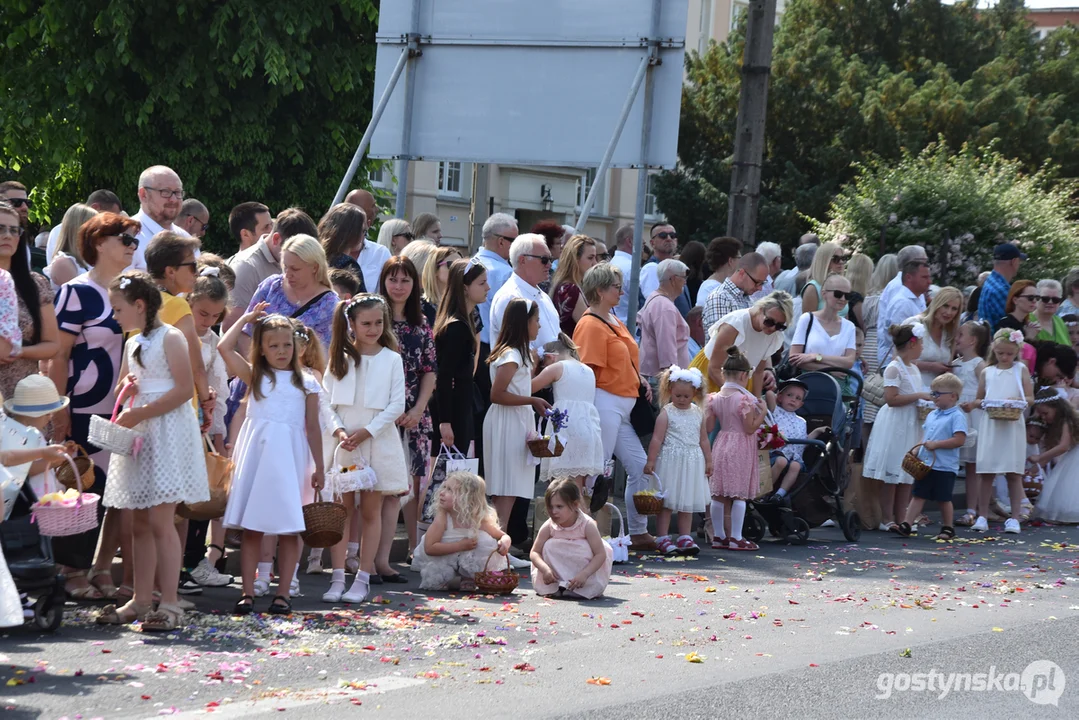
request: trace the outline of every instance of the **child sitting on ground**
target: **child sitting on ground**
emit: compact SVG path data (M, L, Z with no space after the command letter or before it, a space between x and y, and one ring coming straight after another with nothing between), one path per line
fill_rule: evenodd
M808 394L808 386L796 378L779 384L778 394L769 392L766 397L769 408L782 436L787 440L815 439L827 431L827 427L818 428L807 434L807 422L796 413L803 405ZM773 501L783 504L789 504L788 494L796 482L804 466L803 459L804 444L788 444L770 452L770 462L773 468L773 477L780 478L780 486L772 496Z
M531 551L533 587L538 595L545 596L556 595L592 599L602 595L609 581L613 563L613 549L602 540L595 521L580 510L581 494L579 487L572 479L559 479L549 485L544 498L549 517L540 528Z

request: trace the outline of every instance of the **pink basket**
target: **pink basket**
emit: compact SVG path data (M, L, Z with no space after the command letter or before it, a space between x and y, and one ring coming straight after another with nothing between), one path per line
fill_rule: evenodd
M89 531L98 526L98 506L101 498L97 494L80 492L76 504L71 506L53 505L45 506L35 503L32 508L32 522L36 522L41 536L62 537L74 535ZM69 456L66 461L71 464L77 476L78 472Z

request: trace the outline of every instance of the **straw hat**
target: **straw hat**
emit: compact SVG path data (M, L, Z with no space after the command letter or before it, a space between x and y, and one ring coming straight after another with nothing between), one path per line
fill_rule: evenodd
M69 402L69 398L59 396L53 382L43 375L36 374L25 377L16 385L12 399L4 401L4 408L6 412L30 417L39 417L51 414L66 407Z

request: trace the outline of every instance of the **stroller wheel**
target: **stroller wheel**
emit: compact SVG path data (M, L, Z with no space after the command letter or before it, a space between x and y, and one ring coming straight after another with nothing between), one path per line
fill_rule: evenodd
M798 517L794 517L791 522L792 527L792 531L788 537L788 541L792 544L803 544L808 540L810 528L807 522L802 518Z
M34 609L34 623L37 628L43 631L50 632L54 632L59 628L62 623L63 617L63 604L58 602L52 595L43 595L35 602Z
M746 513L742 531L743 537L755 543L759 542L764 536L766 528L764 521L757 513L753 512Z
M844 536L849 542L857 542L860 538L862 530L861 519L859 515L856 511L851 510L845 513L841 521L841 525Z

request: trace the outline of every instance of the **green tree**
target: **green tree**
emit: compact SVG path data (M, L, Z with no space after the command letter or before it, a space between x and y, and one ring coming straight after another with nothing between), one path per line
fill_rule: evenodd
M4 28L6 51L0 72L4 113L0 133L5 171L34 189L36 220L57 222L65 207L99 186L115 190L129 210L137 208L137 177L149 165L166 164L179 172L188 195L204 201L212 212L209 246L227 250L233 245L224 220L232 206L247 199L263 201L275 211L297 204L318 215L329 204L371 113L378 6L376 0L330 0L313 3L270 0L10 0L0 5L0 27Z
M1033 36L1020 0L1004 0L991 10L977 11L971 1L947 5L935 0L792 0L777 30L773 60L758 237L790 245L810 226L806 218L825 218L832 198L855 176L856 165L876 159L896 162L940 139L951 151L992 146L1003 156L1019 160L1023 169L1033 173L1051 158L1064 177L1079 177L1079 31L1070 26L1040 41ZM744 38L740 29L724 44L713 44L704 54L688 53L679 142L679 168L660 177L656 193L659 206L685 234L704 240L725 232L730 172Z

